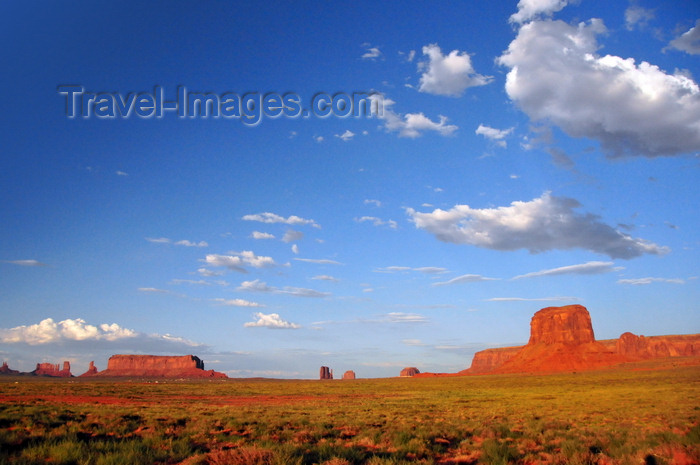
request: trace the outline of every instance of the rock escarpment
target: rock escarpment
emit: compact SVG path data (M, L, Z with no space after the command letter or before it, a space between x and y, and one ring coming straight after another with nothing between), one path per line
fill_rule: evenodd
M204 362L194 355L176 356L130 355L114 355L109 358L107 369L93 376L127 376L181 378L227 378L226 374L210 370L204 370Z
M356 375L354 371L350 370L349 370L345 372L342 377L343 380L352 380L356 379Z
M536 312L532 318L530 326L530 338L528 344L524 346L488 349L475 354L470 368L459 374L579 371L600 368L622 363L668 357L693 356L700 356L700 335L662 336L647 337L634 335L628 332L621 335L619 339L596 341L592 327L590 316L586 308L580 305L571 305L560 307L549 307Z
M36 369L30 373L33 375L41 376L60 377L71 377L73 376L70 370L70 362L64 360L62 369L60 364L42 363L37 363Z

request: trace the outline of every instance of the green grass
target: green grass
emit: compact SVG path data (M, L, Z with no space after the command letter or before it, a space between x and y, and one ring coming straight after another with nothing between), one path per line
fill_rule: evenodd
M174 464L197 465L214 464L379 465L419 463L466 464L644 464L700 463L700 367L684 367L671 370L645 371L610 371L542 376L509 375L450 378L384 379L344 381L243 380L143 382L17 378L0 378L0 455L0 464Z

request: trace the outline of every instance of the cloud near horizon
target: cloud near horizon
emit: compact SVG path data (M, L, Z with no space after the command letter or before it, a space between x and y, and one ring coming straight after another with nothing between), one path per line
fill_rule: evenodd
M0 328L0 343L7 344L25 344L29 346L43 346L55 344L62 346L71 345L92 350L125 350L136 353L141 352L179 352L196 348L207 351L208 346L179 337L168 334L147 334L123 327L116 323L92 325L80 318L63 320L58 322L51 318L47 318L36 324L26 325L9 328Z
M545 194L530 201L515 201L506 207L477 209L464 205L457 205L448 211L437 209L430 213L420 213L411 208L405 209L416 227L427 231L443 242L471 245L494 250L510 250L527 249L533 254L551 250L585 249L615 258L629 259L645 254L662 255L670 250L646 240L629 236L600 221L597 215L576 213L575 209L581 206L577 200Z

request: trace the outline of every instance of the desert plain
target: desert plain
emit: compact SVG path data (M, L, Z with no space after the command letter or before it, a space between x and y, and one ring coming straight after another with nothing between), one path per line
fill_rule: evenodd
M395 464L700 464L700 368L695 357L635 362L597 370L548 374L500 374L442 377L337 380L70 378L52 378L9 376L0 378L0 464L223 464L374 465Z

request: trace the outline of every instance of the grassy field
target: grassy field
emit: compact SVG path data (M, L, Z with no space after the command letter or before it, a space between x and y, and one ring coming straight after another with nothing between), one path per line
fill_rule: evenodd
M69 379L0 378L0 464L229 464L238 465L278 464L371 465L420 463L431 464L700 464L700 366L651 371L609 371L541 376L525 375L339 381L249 380L185 381L125 381Z

